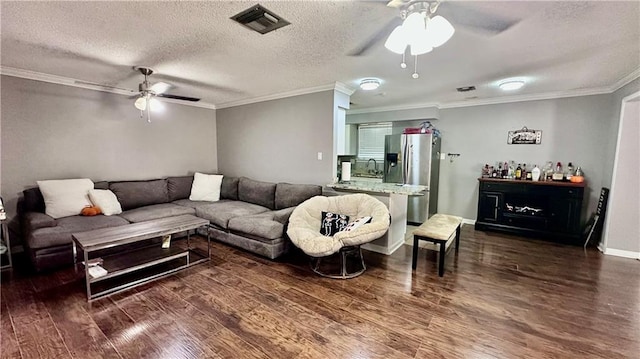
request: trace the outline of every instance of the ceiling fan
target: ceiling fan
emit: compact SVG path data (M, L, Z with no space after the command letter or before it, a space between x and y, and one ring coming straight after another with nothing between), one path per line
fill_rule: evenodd
M154 110L160 106L160 104L156 97L160 97L185 101L196 102L201 99L190 97L173 95L164 93L172 87L171 85L165 82L158 82L151 84L148 79L151 74L155 71L149 67L141 66L136 66L133 68L145 76L142 83L139 84L139 92L133 105L140 110L141 118L146 110L147 117L147 121L151 123L150 111Z
M429 16L437 14L449 20L455 29L459 27L476 34L487 36L491 36L499 34L507 30L514 25L518 23L521 19L491 13L479 9L471 3L448 1L408 0L391 0L386 3L387 7L399 9L399 16L395 17L381 28L372 36L366 40L349 54L351 56L360 56L365 55L379 43L384 41L408 16L417 9L421 9L427 12Z

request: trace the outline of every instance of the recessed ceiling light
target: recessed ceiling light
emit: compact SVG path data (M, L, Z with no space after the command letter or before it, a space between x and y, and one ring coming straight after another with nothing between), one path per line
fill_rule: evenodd
M503 90L508 91L517 90L523 87L525 83L523 80L505 80L499 84L499 87Z
M377 89L380 85L380 83L381 83L379 79L371 78L366 78L368 79L363 79L360 83L360 88L363 90L368 91Z

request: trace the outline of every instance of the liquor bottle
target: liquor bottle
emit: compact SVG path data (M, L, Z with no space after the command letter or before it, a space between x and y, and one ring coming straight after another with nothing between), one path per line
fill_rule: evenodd
M491 172L491 176L492 178L496 178L497 176L497 171L495 167L491 166L492 170Z
M502 178L508 178L508 174L509 170L508 169L508 165L507 161L505 161L503 166L502 173Z
M526 171L525 179L530 181L531 179L532 181L532 172L527 170ZM526 164L525 167L526 169Z
M515 177L515 162L512 160L510 163L508 171L508 178L510 179L514 179Z
M574 171L573 166L571 162L569 162L567 166L567 171L565 177L566 180L569 181L570 181L573 175L574 175Z
M548 161L545 167L544 174L544 180L546 181L550 181L552 180L553 170L553 165L551 161Z
M503 172L502 164L500 161L498 165L498 170L496 176L498 178L502 178L502 170Z
M556 168L554 172L553 171L552 180L555 181L562 181L564 177L564 174L563 174L561 162L557 162Z
M527 167L526 163L524 163L522 168L521 177L522 180L525 180L527 176Z
M534 165L534 167L531 172L532 180L535 181L539 181L540 179L541 172L540 167L539 169L537 165Z
M515 171L515 179L520 181L522 172L521 164L518 164L518 165Z

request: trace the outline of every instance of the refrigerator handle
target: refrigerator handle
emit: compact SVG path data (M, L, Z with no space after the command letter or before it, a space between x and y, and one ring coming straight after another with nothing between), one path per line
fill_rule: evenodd
M409 167L408 162L408 143L407 139L405 135L403 135L402 140L402 149L401 147L402 155L403 166L402 171L402 183L405 184L407 183Z

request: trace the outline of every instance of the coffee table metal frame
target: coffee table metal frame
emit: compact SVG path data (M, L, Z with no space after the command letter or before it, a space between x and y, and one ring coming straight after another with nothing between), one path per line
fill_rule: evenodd
M78 250L82 250L84 263L89 263L90 253L97 251L133 243L186 231L187 235L187 247L182 249L169 248L167 255L162 255L158 258L142 262L111 272L104 276L96 278L91 278L88 265L84 265L87 298L89 302L130 289L135 287L170 275L174 273L192 266L210 260L211 251L209 230L208 232L209 221L190 215L172 217L136 223L123 226L101 229L72 234L74 263L75 265L78 257ZM92 293L91 284L113 278L174 260L185 256L186 264L107 289L97 293ZM191 248L191 231L203 227L207 229L207 255L201 253L195 248ZM190 257L192 253L202 258L192 261ZM138 249L143 250L154 247L149 246ZM154 248L161 247L159 243ZM126 252L121 255L126 256Z

